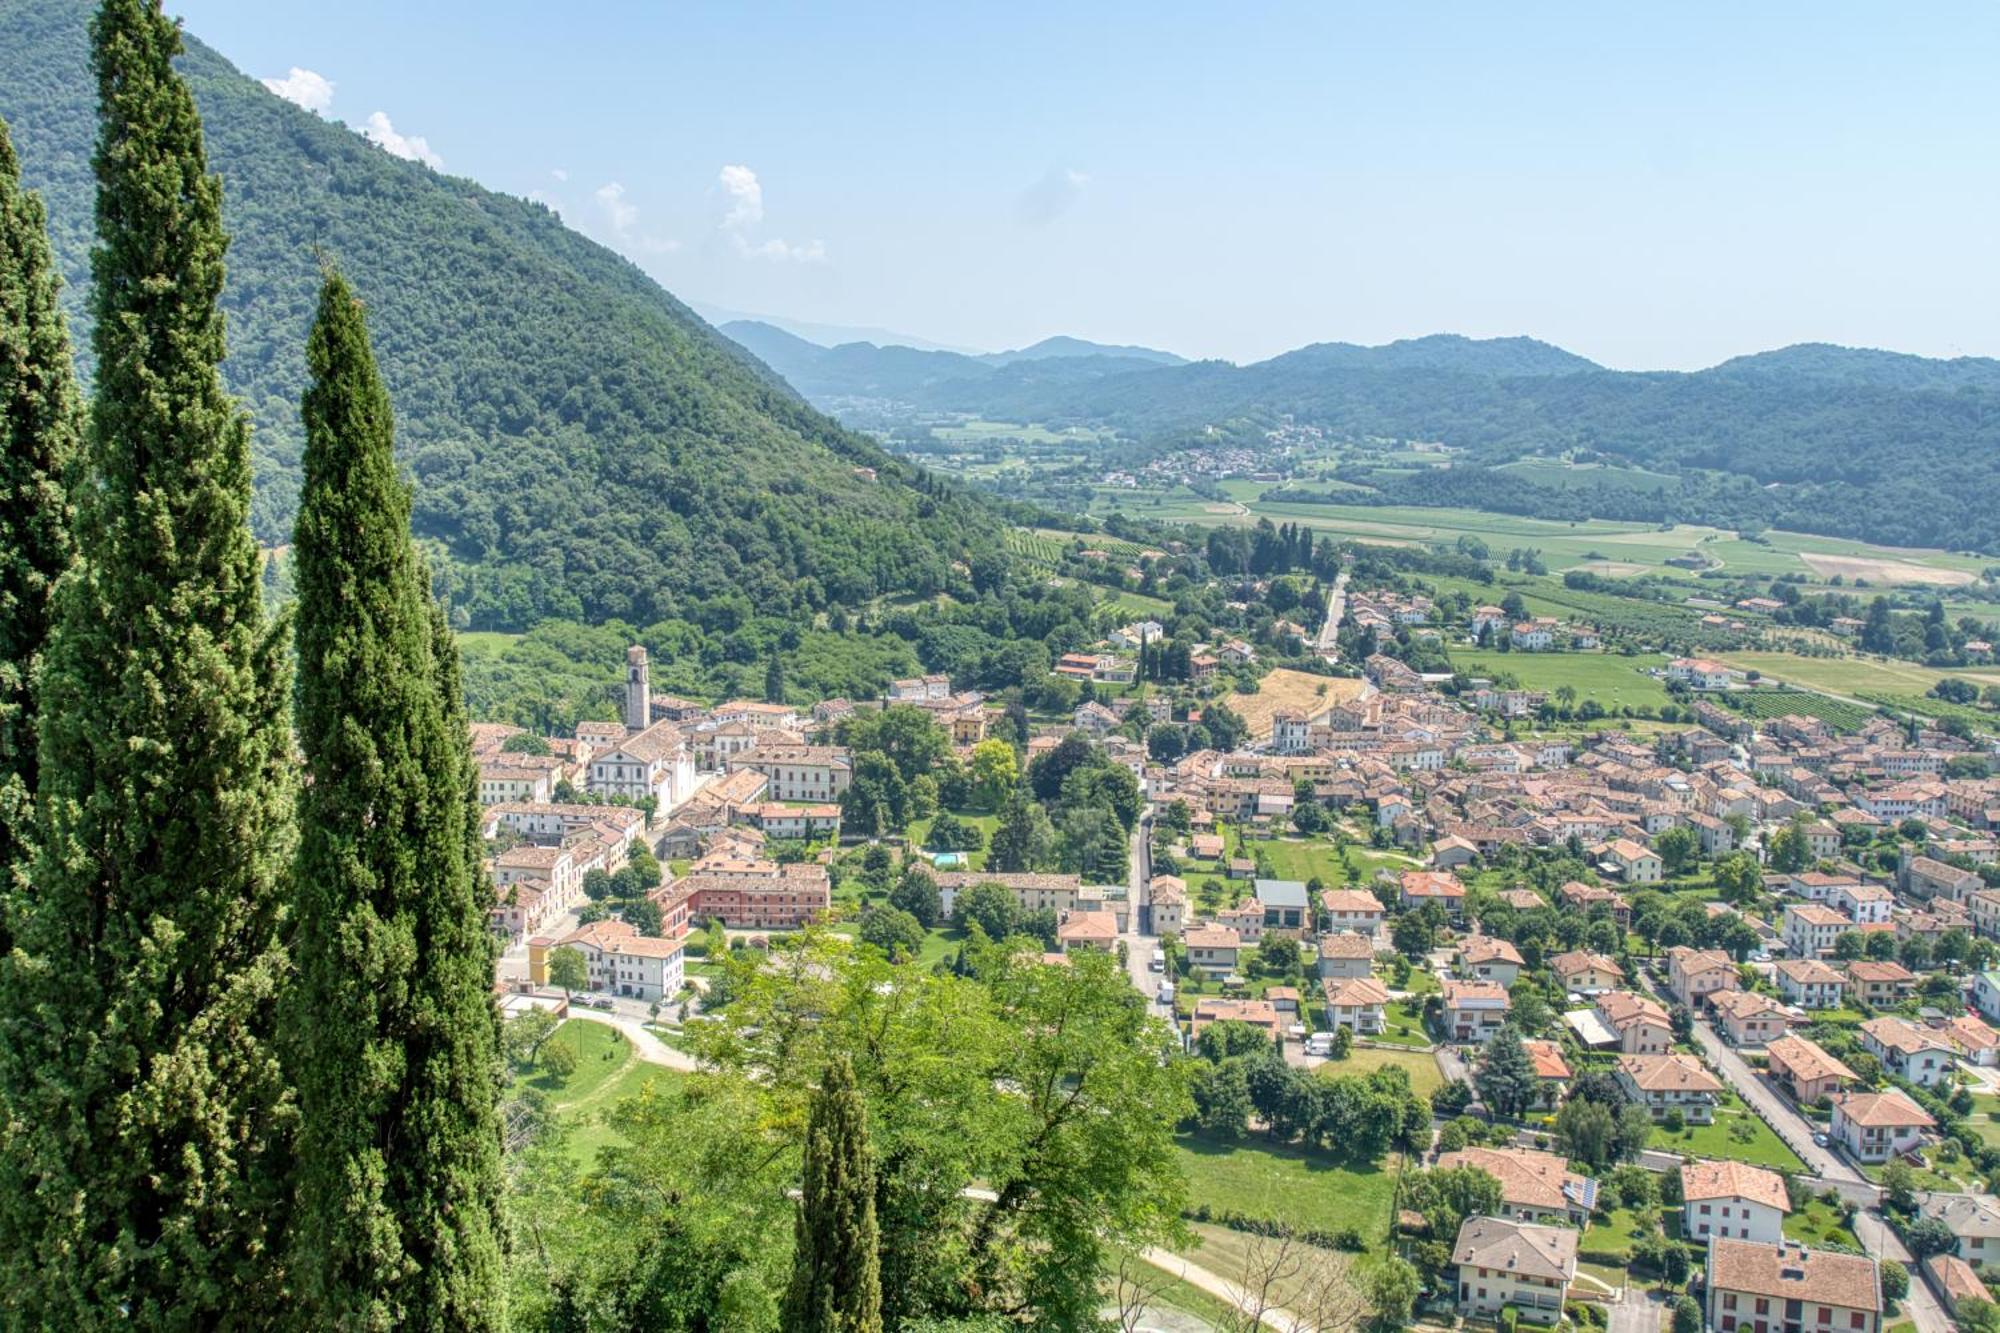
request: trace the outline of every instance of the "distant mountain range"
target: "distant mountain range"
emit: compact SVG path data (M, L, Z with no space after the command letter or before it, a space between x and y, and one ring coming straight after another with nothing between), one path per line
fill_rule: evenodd
M1141 347L1114 347L1065 336L1050 337L1021 350L976 355L857 341L826 347L763 321L738 321L723 324L719 330L763 361L806 397L821 405L859 398L919 401L953 400L962 394L1005 393L1079 383L1128 372L1167 368L1187 364L1174 354Z
M1536 339L1437 335L1371 347L1318 343L1255 364L1148 360L1143 350L1081 345L1062 357L1013 362L864 344L823 348L734 325L725 330L820 405L837 411L860 400L1050 426L1105 426L1141 443L1174 446L1194 433L1244 444L1284 417L1341 436L1438 441L1466 451L1458 466L1411 475L1342 474L1367 489L1355 502L1467 504L1552 517L1678 518L1737 527L1777 526L1890 543L2000 552L2000 361L1984 358L1937 359L1811 343L1735 359L1696 373L1618 372ZM1633 488L1611 473L1577 474L1558 485L1492 469L1507 461L1567 453L1593 456L1682 475L1679 487Z
M415 528L447 551L455 605L481 627L522 628L546 616L657 622L704 598L731 596L774 613L827 598L855 605L887 591L934 591L951 579L950 562L999 546L999 523L986 506L944 488L808 406L789 387L624 259L567 229L550 210L393 157L350 130L282 101L190 35L181 63L203 115L210 166L222 176L231 242L224 299L230 344L224 379L253 417L256 533L269 544L288 540L298 480L306 338L323 254L339 262L367 305L378 358L396 407L399 451L415 482ZM87 353L96 84L87 64L87 0L8 0L0 9L0 116L9 121L27 185L45 194L78 351Z

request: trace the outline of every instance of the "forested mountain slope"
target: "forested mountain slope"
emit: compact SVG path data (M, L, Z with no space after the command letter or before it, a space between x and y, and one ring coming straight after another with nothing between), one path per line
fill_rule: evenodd
M995 545L999 529L981 505L949 492L811 409L778 379L622 258L566 229L551 211L394 158L349 131L280 100L190 35L184 65L204 118L211 166L224 177L228 229L229 386L252 413L257 471L256 533L269 544L287 541L297 491L305 340L323 252L337 260L371 309L370 328L398 412L399 450L416 483L415 528L448 549L456 600L478 626L517 627L547 615L650 623L692 600L738 588L763 607L941 587L951 561ZM0 0L0 113L11 125L27 183L47 199L77 348L89 346L82 313L92 221L95 87L86 64L86 0Z
M2000 551L2000 363L1975 357L1946 361L1819 345L1786 348L1695 373L1618 373L1534 340L1434 337L1370 348L1324 343L1247 366L1205 361L1176 367L1134 367L1075 381L937 380L911 388L908 399L922 408L968 412L1000 420L1113 427L1135 439L1179 446L1189 431L1218 422L1272 422L1282 414L1342 436L1438 441L1467 451L1456 467L1415 475L1342 475L1377 491L1341 497L1347 502L1466 504L1551 517L1673 518L1735 526L1774 526L1891 543ZM1480 466L1576 450L1686 477L1683 486L1637 492L1614 477L1555 487Z

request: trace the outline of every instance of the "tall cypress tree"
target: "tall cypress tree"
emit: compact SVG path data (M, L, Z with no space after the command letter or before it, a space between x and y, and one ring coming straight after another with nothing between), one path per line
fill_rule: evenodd
M497 1035L485 917L492 896L479 894L474 791L459 688L456 646L435 607L409 533L410 495L395 466L390 404L371 353L361 306L338 274L327 276L309 343L303 482L293 547L298 595L298 734L305 761L292 947L299 978L287 1005L287 1044L302 1113L296 1241L298 1287L309 1326L330 1329L479 1329L502 1325Z
M0 953L9 945L6 907L15 890L13 867L23 862L31 838L32 800L38 781L35 705L32 684L48 633L53 587L72 556L66 477L79 442L81 415L67 332L57 299L59 281L48 238L41 199L20 189L19 169L5 121L0 121Z
M811 1104L806 1138L801 1199L796 1220L794 1265L782 1312L781 1326L786 1333L879 1333L882 1329L874 1166L866 1132L863 1102L855 1086L852 1067L844 1056L830 1064Z
M277 1318L283 1270L274 1260L282 1212L275 1168L288 1149L291 1105L271 1035L284 959L277 938L291 814L284 634L262 615L258 553L246 525L251 482L248 424L221 386L223 252L220 181L207 172L196 106L171 64L181 37L153 0L105 0L91 28L100 101L94 282L96 381L79 484L76 560L58 584L40 688L38 847L14 951L0 980L9 1135L0 1185L0 1287L19 1327L260 1327Z

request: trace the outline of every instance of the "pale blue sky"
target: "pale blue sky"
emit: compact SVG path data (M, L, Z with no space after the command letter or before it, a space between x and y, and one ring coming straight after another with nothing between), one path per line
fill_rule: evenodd
M620 248L683 298L825 322L888 327L948 343L998 349L1059 332L1245 360L1321 339L1373 342L1437 331L1538 336L1619 368L1690 368L1791 341L1824 340L1941 355L2000 352L2000 5L1229 5L1036 3L883 5L389 0L168 0L197 34L256 77L308 69L334 84L329 115L359 127L380 111L400 136L420 136L450 172L557 203L573 225Z

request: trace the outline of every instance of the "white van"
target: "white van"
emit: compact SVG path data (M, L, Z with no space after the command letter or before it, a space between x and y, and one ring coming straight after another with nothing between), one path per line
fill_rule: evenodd
M1170 982L1163 981L1159 984L1156 994L1156 1002L1162 1005L1168 1005L1172 1003L1174 998L1174 988Z
M1332 1050L1333 1034L1329 1031L1314 1032L1306 1039L1304 1047L1306 1055L1322 1057L1330 1056Z
M1150 958L1150 970L1157 972L1165 972L1165 955L1163 949L1157 947L1152 950Z

